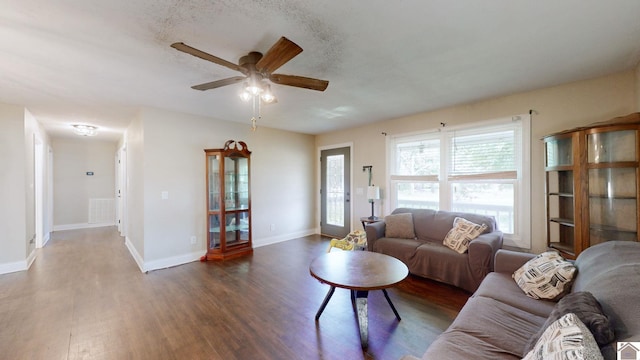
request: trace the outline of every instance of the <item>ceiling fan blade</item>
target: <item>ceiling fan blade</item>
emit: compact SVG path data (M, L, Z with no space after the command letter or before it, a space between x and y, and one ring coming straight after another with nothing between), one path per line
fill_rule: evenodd
M171 44L171 47L183 52L200 58L231 69L242 72L244 74L246 74L246 70L238 65L228 61L207 53L192 47L181 42Z
M203 91L220 87L237 83L242 81L246 79L246 77L242 76L235 76L237 77L233 77L219 80L215 81L192 86L192 89L199 90Z
M327 87L329 83L329 81L299 76L279 74L272 74L269 79L274 83L281 85L293 86L303 88L320 91L324 91Z
M256 64L256 69L261 72L269 74L277 69L303 51L301 47L285 37L281 37L265 54Z

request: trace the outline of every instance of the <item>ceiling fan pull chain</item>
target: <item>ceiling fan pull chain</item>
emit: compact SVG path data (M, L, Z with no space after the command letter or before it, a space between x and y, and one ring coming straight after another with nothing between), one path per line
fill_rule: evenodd
M251 119L252 126L251 127L252 131L256 131L257 127L257 122L256 115L259 119L260 115L259 102L260 101L258 96L254 96L253 99L253 115ZM256 109L256 105L257 107L257 112Z

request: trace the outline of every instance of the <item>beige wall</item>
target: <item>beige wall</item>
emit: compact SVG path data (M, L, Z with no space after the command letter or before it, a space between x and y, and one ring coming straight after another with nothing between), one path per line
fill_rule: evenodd
M635 71L636 79L636 96L637 102L636 111L640 112L640 62L639 62L636 67Z
M116 142L102 141L87 137L78 137L76 138L53 138L52 143L54 158L54 212L53 216L54 225L57 229L86 226L89 221L89 198L114 198L115 190L115 166ZM93 172L94 176L87 176L85 172Z
M254 246L259 246L308 234L314 232L314 199L313 195L314 169L314 140L313 136L260 127L254 132L250 131L249 121L242 123L230 122L154 109L144 108L127 132L127 163L129 182L128 194L130 203L127 234L129 241L140 255L139 264L144 270L164 267L197 259L206 252L206 226L205 161L203 149L208 148L221 148L228 139L245 141L251 152L252 225ZM170 197L164 201L161 197L162 191L167 191ZM197 236L197 245L190 244L190 236Z
M380 133L395 134L407 133L440 127L441 121L449 126L525 113L534 109L531 139L532 194L531 203L524 206L531 206L531 235L532 251L537 252L543 251L546 246L543 153L541 138L546 134L561 130L634 112L637 108L636 87L636 75L634 70L600 78L491 99L474 103L456 106L342 131L324 134L316 137L316 147L323 147L352 141L354 145L354 153L352 159L354 177L353 182L354 188L366 186L367 181L366 174L360 171L363 165L373 165L373 182L387 188L387 169L385 136ZM370 213L370 207L363 195L357 196L352 200L355 218ZM391 211L383 200L384 213ZM351 227L358 227L357 220ZM388 199L387 195L383 194L384 199Z

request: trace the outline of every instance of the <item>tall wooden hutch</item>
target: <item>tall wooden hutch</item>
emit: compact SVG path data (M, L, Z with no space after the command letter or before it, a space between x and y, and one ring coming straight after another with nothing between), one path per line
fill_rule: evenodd
M545 147L546 197L547 219L547 237L548 247L560 251L565 257L574 259L586 248L605 241L616 240L639 241L640 215L638 208L640 201L639 167L640 155L640 113L635 113L594 124L549 135L543 138Z
M222 260L236 257L252 253L251 220L250 175L250 152L244 142L228 140L222 149L205 149L206 160L207 220L207 247L206 260Z

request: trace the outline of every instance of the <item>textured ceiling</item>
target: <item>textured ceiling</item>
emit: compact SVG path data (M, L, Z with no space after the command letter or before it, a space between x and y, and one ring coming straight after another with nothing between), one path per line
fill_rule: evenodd
M118 139L139 107L155 107L249 124L251 106L238 100L239 84L202 92L190 89L192 85L237 75L234 71L177 51L168 45L180 41L234 63L249 51L265 51L281 36L286 36L305 50L276 72L330 80L329 88L324 92L273 85L279 103L264 107L259 125L313 134L355 126L458 104L605 75L633 68L640 60L640 0L540 0L451 1L447 0L381 1L189 0L0 0L0 102L25 105L54 137L69 133L70 123L89 123L101 126L101 139Z

